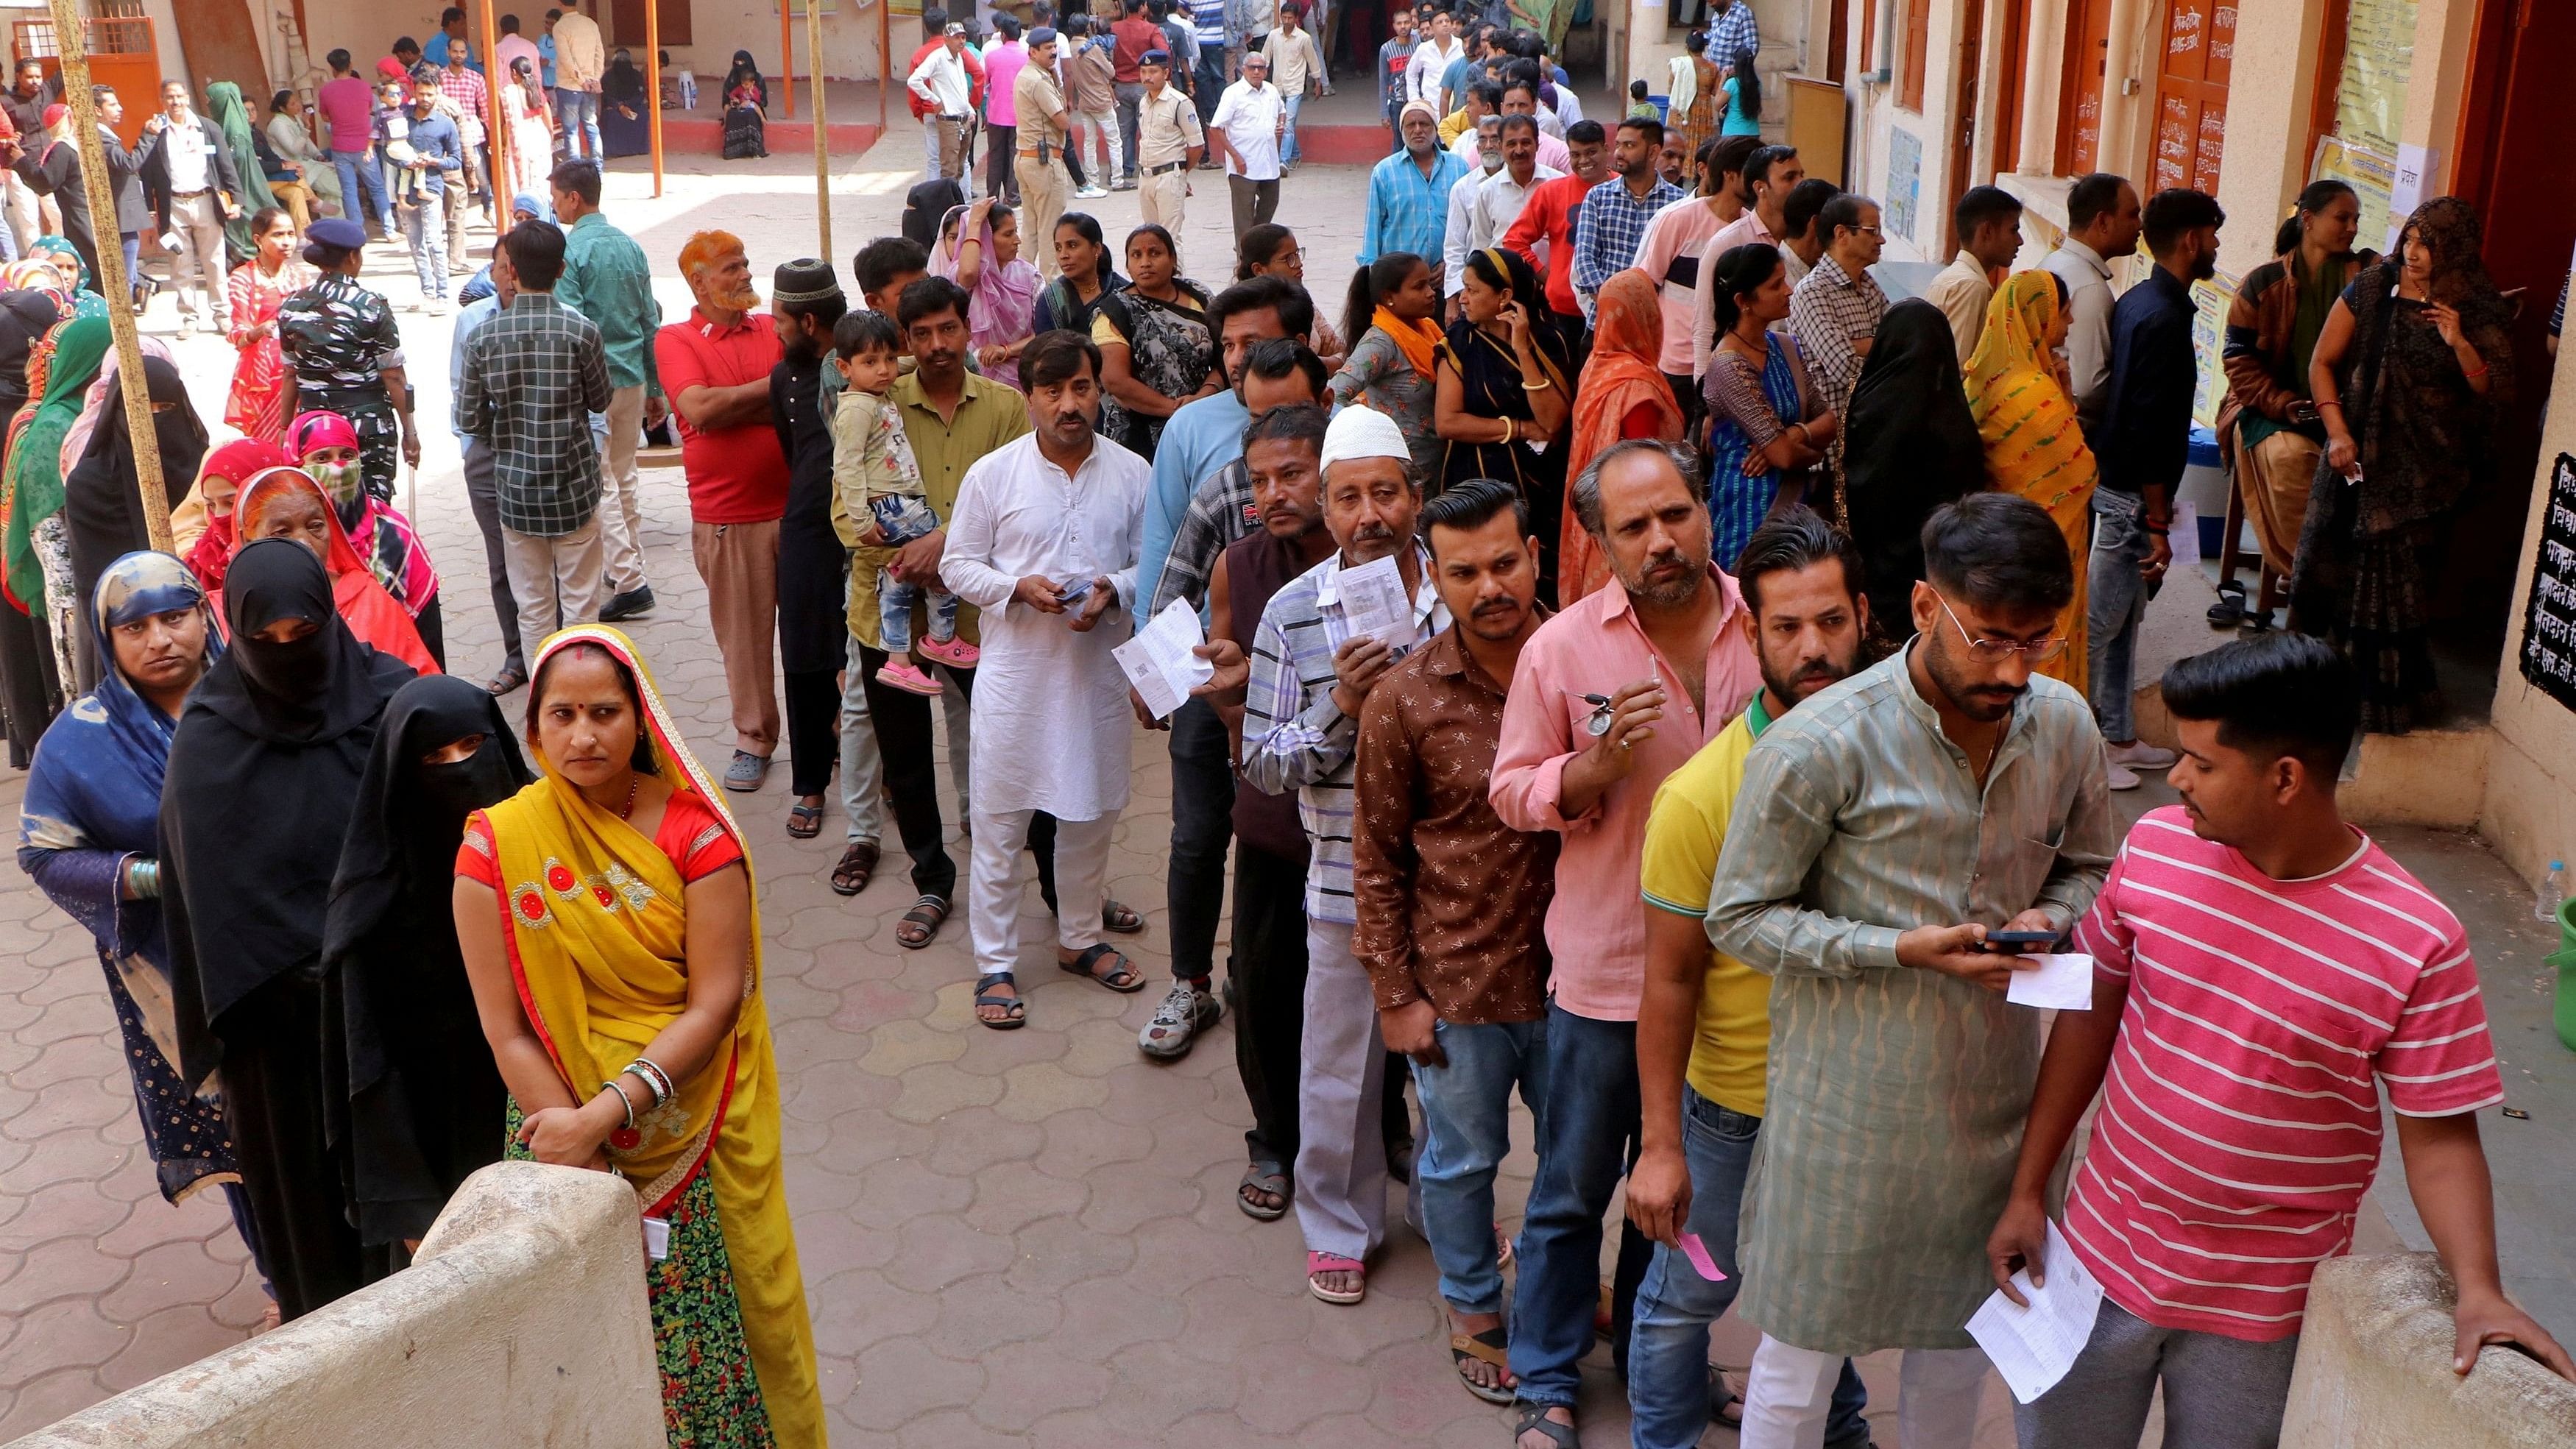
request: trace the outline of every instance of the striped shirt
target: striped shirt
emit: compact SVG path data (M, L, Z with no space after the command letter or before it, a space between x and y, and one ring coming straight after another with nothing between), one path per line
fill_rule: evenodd
M1206 478L1192 495L1156 576L1150 604L1141 616L1151 618L1176 599L1185 599L1204 613L1214 564L1228 546L1260 528L1259 514L1245 464L1239 457ZM1168 430L1160 451L1167 455L1171 446Z
M2297 1334L2315 1266L2351 1247L2355 1215L2382 1156L2381 1083L2395 1112L2424 1117L2471 1113L2503 1098L2468 938L2456 916L2366 836L2345 864L2314 878L2280 882L2261 875L2236 849L2198 838L2179 806L2152 811L2134 826L2074 944L2127 989L2099 1116L2064 1211L2064 1233L2115 1303L2151 1324L2264 1342Z
M2007 1199L2040 1054L2040 1014L1955 977L1898 966L1894 941L1908 927L1975 922L1994 928L2035 906L2069 927L2092 905L2118 841L2099 732L2084 699L2064 683L2037 676L2015 706L1982 787L1908 673L1911 646L1805 701L1766 730L1751 749L1709 903L1711 945L1773 978L1767 1112L1744 1195L1740 1239L1743 1317L1788 1344L1841 1355L1891 1348L1970 1348L1963 1326L1992 1288L1984 1244Z
M1304 904L1310 918L1345 925L1357 925L1352 881L1354 780L1358 721L1335 705L1333 654L1350 635L1337 589L1343 560L1338 552L1283 587L1264 609L1252 650L1242 740L1242 779L1271 795L1297 789L1300 820L1312 845ZM1432 582L1430 556L1417 542L1418 580L1412 605L1418 638L1427 638L1448 627L1451 619Z
M1401 151L1378 162L1372 170L1365 207L1363 243L1356 260L1365 267L1384 255L1401 252L1419 255L1437 267L1443 255L1450 191L1467 172L1466 162L1443 148L1435 151L1429 176L1410 153Z

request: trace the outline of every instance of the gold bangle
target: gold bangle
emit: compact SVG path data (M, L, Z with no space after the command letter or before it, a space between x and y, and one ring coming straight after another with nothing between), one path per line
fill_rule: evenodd
M1547 390L1553 387L1552 380L1543 377L1540 381L1534 384L1525 381L1521 384L1525 392L1534 392Z

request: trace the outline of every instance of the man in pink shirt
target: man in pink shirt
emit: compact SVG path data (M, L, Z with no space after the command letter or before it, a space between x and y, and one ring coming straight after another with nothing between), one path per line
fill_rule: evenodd
M325 57L335 76L316 91L316 107L329 125L328 146L340 183L345 218L362 222L360 185L373 206L381 236L393 232L392 211L381 169L372 155L375 99L371 84L356 72L349 51L336 48Z
M2270 1444L2279 1436L2311 1274L2351 1246L2354 1219L2381 1157L2382 1094L2393 1109L2408 1188L2426 1232L2457 1285L2453 1372L2466 1375L2485 1345L2516 1345L2563 1377L2576 1378L2568 1352L2505 1294L2498 1265L2489 1174L2476 1114L2505 1099L2466 933L2454 914L2338 812L2335 786L2360 716L2357 679L2343 655L2308 635L2280 633L2245 639L2173 664L2161 683L2183 754L2168 778L2184 803L2150 812L2133 827L2073 945L2094 960L2091 1010L2060 1013L2041 1064L2009 1201L1987 1247L1994 1280L2019 1302L2012 1271L2027 1266L2036 1284L2070 1275L2069 1251L2104 1292L2088 1341L2063 1379L2015 1412L2023 1444L2134 1444L2160 1381L2168 1442ZM2070 1136L2107 1078L2102 1107L2055 1232L2043 1196Z
M992 22L998 37L982 52L985 71L985 115L989 153L987 195L1004 198L1015 209L1021 203L1015 171L1017 112L1014 85L1029 56L1020 20L1006 13L995 13Z
M1563 836L1546 933L1554 962L1545 1046L1549 1107L1539 1128L1537 1171L1526 1203L1510 1350L1526 1444L1547 1442L1533 1420L1572 1425L1579 1360L1591 1345L1603 1220L1640 1124L1634 1035L1645 969L1645 922L1635 903L1646 820L1658 785L1731 722L1763 682L1740 619L1745 606L1735 581L1711 564L1710 520L1701 494L1665 444L1639 439L1606 449L1571 489L1578 520L1606 555L1618 586L1596 591L1544 623L1525 645L1507 697L1490 792L1496 814L1511 828ZM1631 1303L1644 1255L1631 1275L1623 1252L1619 1304ZM1614 1345L1625 1341L1624 1309L1614 1311Z

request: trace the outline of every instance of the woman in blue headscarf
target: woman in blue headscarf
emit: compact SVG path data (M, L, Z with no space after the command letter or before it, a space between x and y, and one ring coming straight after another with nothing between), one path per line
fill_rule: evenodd
M222 1185L255 1259L259 1254L219 1102L187 1090L173 1064L178 1055L168 954L161 912L158 825L166 760L183 701L223 648L204 593L182 562L163 553L137 552L121 556L101 575L89 609L88 632L99 657L99 685L58 715L39 743L25 786L18 862L46 895L94 936L123 1041L144 1135L164 1198L174 1203L209 1184Z

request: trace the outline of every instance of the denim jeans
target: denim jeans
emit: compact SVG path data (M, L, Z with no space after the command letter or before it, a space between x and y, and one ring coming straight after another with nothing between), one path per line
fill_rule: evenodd
M2140 568L2152 542L2144 526L2145 504L2140 496L2100 487L2090 499L2095 532L2088 558L2087 634L2090 696L2102 735L2109 742L2124 743L2137 739L2133 715L2135 653L2138 629L2147 598Z
M1285 98L1286 127L1281 154L1282 165L1295 165L1301 157L1298 135L1299 116L1304 95L1303 91Z
M564 159L586 159L603 163L598 117L600 93L559 87L554 92L557 110L560 154Z
M1684 1230L1698 1237L1726 1278L1712 1284L1677 1250L1659 1244L1637 1298L1628 1367L1633 1442L1638 1449L1687 1449L1698 1442L1709 1421L1709 1327L1733 1303L1740 1285L1737 1248L1741 1199L1762 1119L1730 1110L1685 1086L1682 1110L1685 1154L1692 1188L1692 1203ZM1833 1394L1825 1445L1831 1449L1867 1445L1866 1391L1847 1360Z
M398 215L424 299L443 300L449 293L443 205L447 198L437 193L424 193L417 205L406 205L398 209Z
M1591 1345L1599 1288L1603 1219L1627 1163L1627 1144L1634 1135L1639 1113L1633 1021L1603 1021L1572 1015L1551 1002L1546 1011L1545 1071L1549 1089L1547 1112L1537 1125L1537 1170L1528 1194L1519 1249L1509 1367L1519 1380L1518 1398L1528 1404L1568 1407L1575 1405L1579 1362Z
M880 570L878 582L881 643L888 656L905 656L912 647L911 612L915 601L927 602L929 638L944 643L956 637L959 601L955 595L944 590L897 579L890 570Z
M1440 1294L1455 1312L1474 1314L1501 1313L1503 1286L1495 1237L1493 1183L1499 1163L1509 1151L1509 1101L1516 1083L1535 1123L1543 1123L1548 1103L1544 1020L1476 1025L1438 1021L1433 1032L1448 1065L1433 1068L1415 1062L1411 1068L1424 1121L1415 1163L1423 1231L1440 1272Z
M1225 52L1222 48L1202 45L1196 70L1196 105L1203 125L1211 118L1228 82Z
M1123 177L1133 179L1138 173L1140 108L1144 90L1141 83L1115 83L1116 114L1120 137L1119 155L1123 162Z
M368 150L335 151L330 153L341 187L344 219L361 222L360 197L361 186L374 207L379 224L389 231L394 228L389 196L372 152Z
M1205 700L1187 701L1171 718L1169 747L1172 771L1172 821L1166 895L1170 910L1171 958L1175 978L1205 983L1213 974L1213 951L1225 897L1227 853L1232 836L1231 815L1235 789L1230 738L1222 720Z

